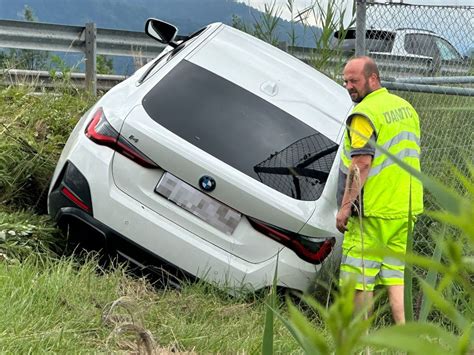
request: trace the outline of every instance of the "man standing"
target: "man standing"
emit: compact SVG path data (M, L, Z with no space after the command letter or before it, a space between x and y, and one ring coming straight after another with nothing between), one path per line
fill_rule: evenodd
M415 110L406 100L389 93L387 89L382 87L377 66L371 58L363 56L352 59L347 63L343 71L344 83L355 105L347 120L342 154L338 198L340 208L336 218L337 229L344 233L343 254L341 265L341 280L347 277L355 277L357 281L355 301L356 310L362 309L364 305L371 305L375 285L387 285L391 309L396 324L405 323L404 306L404 262L395 258L372 255L370 249L383 247L398 253L406 253L406 248L408 227L413 221L408 221L410 206L413 217L419 214L423 211L423 190L421 182L400 167L389 157L375 146L380 146L415 169L420 170L420 134L419 119Z

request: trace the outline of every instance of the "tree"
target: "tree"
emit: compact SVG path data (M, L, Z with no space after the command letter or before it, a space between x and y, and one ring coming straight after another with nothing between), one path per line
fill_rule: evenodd
M104 55L98 55L96 59L96 69L98 74L113 74L114 72L113 63L113 59L109 58Z
M47 65L49 57L48 52L31 50L25 49L11 49L5 53L0 53L0 63L4 66L9 67L13 67L19 69L38 70L42 70L47 69ZM23 20L31 22L35 22L38 20L34 13L33 9L29 6L25 5L23 12Z

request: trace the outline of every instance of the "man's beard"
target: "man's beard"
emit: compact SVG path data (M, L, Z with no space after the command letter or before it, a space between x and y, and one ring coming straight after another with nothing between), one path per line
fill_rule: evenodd
M351 91L349 91L349 94L354 93L355 93L359 96L356 98L351 100L355 103L359 103L368 95L373 92L369 86L369 84L367 83L364 88L365 94L363 95L359 95L359 92L355 89L354 89Z
M365 96L358 96L355 98L351 100L355 103L360 103L363 99ZM358 92L356 91L354 92L358 94Z

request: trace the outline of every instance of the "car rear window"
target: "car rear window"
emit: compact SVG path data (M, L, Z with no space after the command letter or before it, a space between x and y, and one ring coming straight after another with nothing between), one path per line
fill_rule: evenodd
M277 107L237 85L193 63L183 60L164 77L143 99L143 107L152 119L172 132L210 154L251 177L284 194L299 200L317 200L322 193L335 158L338 145L314 129Z

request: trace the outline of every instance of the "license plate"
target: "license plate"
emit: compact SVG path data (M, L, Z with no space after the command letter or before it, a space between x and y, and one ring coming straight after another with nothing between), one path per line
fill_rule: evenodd
M207 195L190 185L184 182L173 175L166 172L162 177L155 188L155 192L166 198L182 208L190 212L194 215L226 234L231 235L234 231L241 219L241 214L233 209Z

